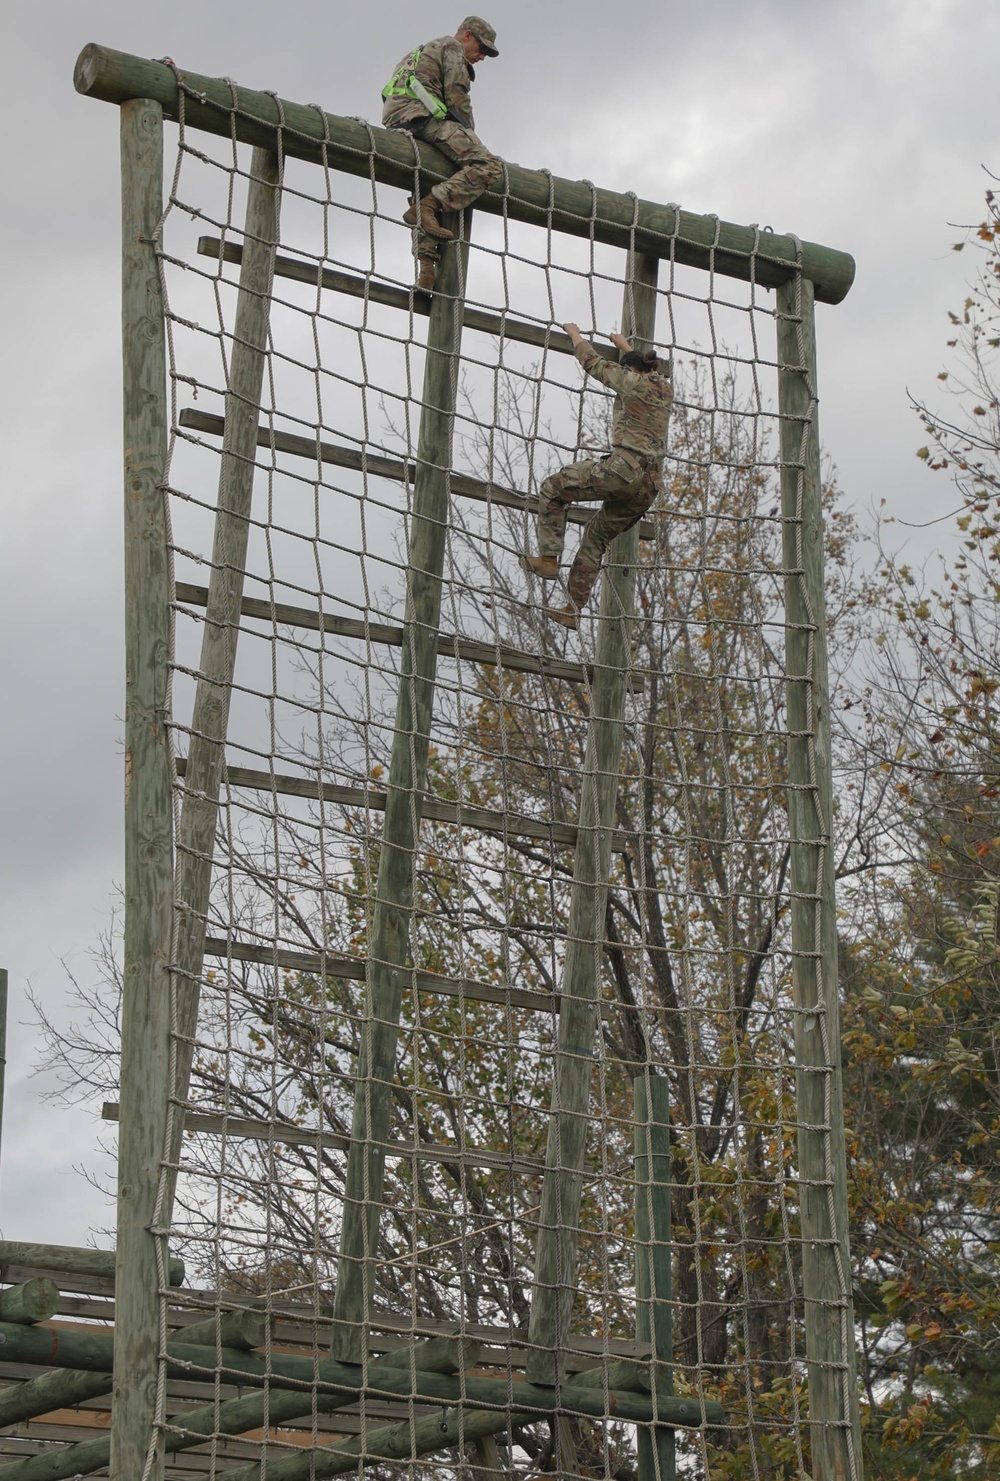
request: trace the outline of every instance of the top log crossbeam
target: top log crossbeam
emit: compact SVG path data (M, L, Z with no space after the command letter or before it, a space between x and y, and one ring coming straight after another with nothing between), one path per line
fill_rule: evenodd
M854 281L855 263L849 254L811 242L680 210L679 206L658 204L507 163L507 194L487 193L478 199L476 209L774 288L794 277L798 269L813 284L818 302L841 303ZM195 73L183 73L185 126L273 150L279 126L284 154L410 190L418 162L423 190L452 173L441 153L406 134L380 128ZM134 97L158 101L168 119L178 121L182 94L177 73L168 65L91 43L83 49L75 65L74 82L79 93L118 105Z

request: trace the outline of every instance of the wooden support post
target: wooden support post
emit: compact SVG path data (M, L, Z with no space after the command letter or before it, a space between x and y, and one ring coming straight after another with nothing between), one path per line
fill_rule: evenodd
M782 517L785 595L791 908L800 1206L812 1465L814 1481L845 1481L862 1473L848 1226L832 826L833 801L824 588L824 547L817 403L813 284L802 278L779 287L777 298Z
M176 1077L170 1093L179 1101L187 1096L195 1036L220 795L243 595L254 477L254 455L264 370L279 211L280 161L270 149L255 148L251 160L242 261L225 402L225 431L219 478L211 574L177 842L179 915L174 977L177 1011ZM176 1174L168 1171L159 1215L162 1225L169 1224ZM180 1153L183 1117L177 1115L172 1126L169 1163L174 1168Z
M164 1151L169 1089L169 981L173 888L171 784L167 720L170 596L164 489L168 421L163 310L155 240L162 213L162 111L159 104L140 98L121 107L125 546L125 915L117 1230L115 1362L111 1472L116 1481L129 1481L144 1473L150 1481L162 1477L162 1452L156 1450L146 1471L147 1453L154 1435L159 1324L159 1264L166 1256L165 1241L153 1232L160 1165Z
M623 730L639 529L634 526L611 544L601 579L601 602L570 906L541 1209L535 1255L535 1271L526 1372L530 1382L557 1385L563 1377L574 1293L585 1145L588 1125L608 880ZM637 349L651 347L655 322L657 259L629 254L622 329Z
M443 570L449 519L449 488L468 249L468 211L465 232L443 255L430 314L412 509L400 676L368 965L365 1007L344 1197L331 1352L339 1361L361 1364L367 1351L367 1326L374 1296L378 1231L402 995L410 953L410 932L422 802L425 789L434 695Z
M672 1364L673 1359L671 1213L670 1195L671 1163L669 1139L669 1082L664 1076L638 1076L633 1082L634 1129L636 1337L652 1346L653 1396L672 1394ZM673 1481L676 1473L674 1433L658 1425L651 1430L641 1427L637 1437L639 1481Z
M506 1474L494 1434L474 1438L473 1449L475 1456L475 1462L472 1468L474 1476L480 1481L501 1481Z

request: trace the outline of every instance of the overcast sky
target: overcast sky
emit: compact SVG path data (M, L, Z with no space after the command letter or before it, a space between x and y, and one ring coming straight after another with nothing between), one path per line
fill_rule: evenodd
M0 892L0 964L10 971L8 1054L0 1179L0 1232L7 1238L82 1244L114 1216L74 1168L101 1170L97 1121L47 1104L32 1066L38 1048L24 994L29 983L57 1015L67 1015L68 968L86 983L95 973L88 953L107 924L121 865L122 617L118 148L115 109L75 95L71 74L78 51L90 40L278 93L288 99L378 121L380 89L404 49L456 28L462 15L442 3L226 0L33 1L10 7L5 20L3 356L4 486L0 595L4 607L2 756L3 882ZM843 305L819 308L820 434L848 495L862 512L882 499L899 519L923 523L948 508L948 488L913 456L923 437L906 395L934 396L946 354L947 308L960 304L972 262L951 250L961 224L981 219L986 166L1000 171L995 85L1000 10L978 0L688 0L489 2L501 57L479 67L474 97L479 133L509 160L742 223L756 222L853 253L858 281ZM927 552L952 537L949 523L913 536Z

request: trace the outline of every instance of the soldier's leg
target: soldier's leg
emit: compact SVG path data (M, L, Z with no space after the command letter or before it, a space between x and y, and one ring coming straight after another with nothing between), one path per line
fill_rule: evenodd
M434 287L442 249L441 243L423 232L416 231L414 235L413 254L417 261L418 272L417 287L425 291L432 291Z
M567 578L568 591L574 604L581 609L586 605L601 568L604 554L614 539L637 523L650 507L656 491L638 473L633 480L608 475L603 479L605 500L601 509L586 526L580 546Z
M502 178L502 162L489 151L474 132L449 120L429 120L421 137L459 165L459 169L447 180L432 186L431 193L444 211L459 211L470 205L486 190L494 188Z
M600 465L591 460L569 465L546 479L541 486L539 493L538 534L539 553L542 557L558 560L562 553L565 537L567 507L571 502L602 497L593 490L595 471Z

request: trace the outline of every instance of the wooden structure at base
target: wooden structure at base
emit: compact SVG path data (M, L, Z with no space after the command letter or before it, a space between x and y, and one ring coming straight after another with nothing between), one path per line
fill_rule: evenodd
M519 1349L507 1329L467 1329L460 1341L445 1323L429 1323L416 1330L401 1320L374 1323L369 1340L369 1375L363 1419L356 1401L329 1382L327 1412L314 1413L311 1394L281 1386L283 1363L291 1383L328 1347L333 1313L291 1303L266 1318L257 1299L225 1296L220 1319L220 1293L186 1288L180 1260L171 1267L168 1350L179 1358L167 1384L166 1415L174 1433L168 1441L164 1475L171 1478L250 1472L265 1437L278 1438L286 1453L279 1475L331 1475L356 1468L359 1436L368 1454L404 1458L411 1443L409 1372L413 1356L427 1388L427 1403L438 1448L450 1440L442 1431L442 1407L448 1408L448 1386L459 1373L466 1391L514 1388L525 1392L524 1418L537 1417L544 1396L523 1380L528 1344ZM0 1291L0 1474L12 1481L57 1481L80 1474L107 1475L110 1451L114 1293L114 1252L0 1242L0 1280L12 1283ZM653 1408L648 1386L650 1347L647 1343L576 1338L570 1351L562 1411L593 1414L603 1410L605 1381L619 1382L618 1407L640 1419ZM678 1425L722 1422L720 1406L663 1395L660 1412ZM27 1316L12 1298L28 1289L35 1299ZM350 1376L326 1363L319 1379ZM214 1378L220 1362L233 1370L229 1381ZM264 1366L272 1371L269 1387L258 1376ZM302 1450L302 1467L286 1451ZM199 1376L197 1346L206 1348ZM600 1364L609 1353L615 1361L609 1370ZM474 1426L464 1426L467 1439L474 1440Z

